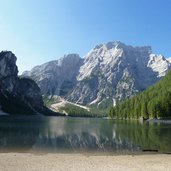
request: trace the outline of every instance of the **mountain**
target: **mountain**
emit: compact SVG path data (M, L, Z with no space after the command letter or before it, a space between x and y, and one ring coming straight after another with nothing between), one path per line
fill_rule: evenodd
M170 64L164 57L160 60L161 64L160 69L157 68L159 64L158 60L159 56L151 56L151 47L137 47L127 46L120 42L110 42L106 44L99 45L92 49L85 57L84 63L80 68L79 73L77 77L77 84L75 88L68 97L69 100L83 104L91 104L96 103L100 104L105 99L109 98L115 101L119 101L126 98L130 97L136 93L145 89L159 80L160 77L166 74L167 70L170 68Z
M41 90L43 95L48 96L60 96L68 101L84 105L98 106L100 108L104 108L117 102L130 97L146 89L150 86L157 82L162 77L167 73L171 66L170 62L164 56L160 55L156 55L152 54L151 47L147 46L140 47L136 47L130 46L118 41L113 41L115 42L111 42L95 46L84 58L80 58L77 54L69 54L58 60L49 62L43 65L37 66L30 71L24 72L22 76L31 78L36 81Z
M64 96L75 86L76 82L76 76L78 75L79 69L83 61L84 60L78 56L80 55L76 54L68 54L70 55L66 55L60 59L59 60L51 61L42 65L34 67L31 71L27 71L22 74L22 77L29 77L36 81L36 82L39 86L43 95L53 95Z
M163 79L143 92L137 95L130 99L124 101L111 108L110 111L109 115L112 117L125 119L136 118L136 119L141 118L146 118L144 119L153 118L171 118L171 70Z
M25 115L36 114L41 114L50 115L54 114L54 113L44 106L44 105L41 94L40 89L34 81L28 78L22 78L18 77L18 69L16 65L16 61L17 59L15 55L11 52L9 51L2 51L0 54L0 113L4 112L10 114L21 114Z

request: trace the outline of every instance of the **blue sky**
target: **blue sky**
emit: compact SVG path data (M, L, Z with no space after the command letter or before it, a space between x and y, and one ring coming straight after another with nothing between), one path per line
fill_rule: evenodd
M31 68L36 65L52 60L57 59L67 53L77 53L83 56L92 48L97 44L115 40L119 40L127 44L140 46L143 45L151 45L154 53L165 55L167 57L171 56L171 0L0 0L0 50L10 50L15 53L18 59L17 63L19 67L20 73Z

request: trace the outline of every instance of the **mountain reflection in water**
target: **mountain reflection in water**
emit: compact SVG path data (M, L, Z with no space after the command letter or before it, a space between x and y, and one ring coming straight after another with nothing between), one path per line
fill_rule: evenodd
M147 123L142 124L137 121L121 121L109 120L93 118L80 118L58 117L19 117L21 118L13 117L0 117L0 151L21 151L28 152L26 151L59 152L80 152L84 151L99 152L125 153L130 152L139 152L145 149L154 149L160 152L171 152L171 125L167 124Z

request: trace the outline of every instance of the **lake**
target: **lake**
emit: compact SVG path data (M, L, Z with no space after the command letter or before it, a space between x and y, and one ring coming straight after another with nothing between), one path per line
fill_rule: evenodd
M69 152L102 152L118 154L139 153L143 151L147 151L151 150L157 151L161 153L171 153L171 124L157 123L141 123L138 121L123 121L111 120L96 118L83 118L61 117L42 117L30 116L28 117L0 117L0 152Z

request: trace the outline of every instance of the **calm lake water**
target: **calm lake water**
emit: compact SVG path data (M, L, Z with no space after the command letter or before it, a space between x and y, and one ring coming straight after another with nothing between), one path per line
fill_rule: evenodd
M141 152L144 150L158 150L158 152L171 153L171 124L151 123L141 123L137 121L123 121L109 120L93 118L81 118L59 117L0 117L0 152L33 152L37 151L42 152L97 152L126 153L132 153Z

